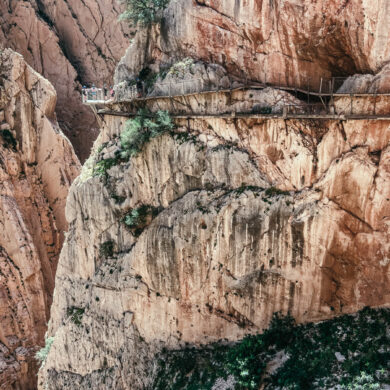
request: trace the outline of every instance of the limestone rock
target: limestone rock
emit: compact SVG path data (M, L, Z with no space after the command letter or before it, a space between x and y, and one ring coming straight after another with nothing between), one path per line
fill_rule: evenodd
M155 27L139 31L117 69L115 83L119 82L138 73L146 64L155 67L159 64L172 64L187 57L221 65L227 70L228 74L245 79L296 86L306 86L308 81L312 86L319 87L320 78L324 77L362 73L377 73L390 61L390 4L388 0L318 1L281 1L251 0L245 2L236 0L206 0L196 1L190 0L178 1L172 0L165 12L161 28Z
M3 112L0 136L0 311L1 318L0 333L0 387L6 389L14 388L35 389L37 365L34 357L35 353L44 343L43 339L47 324L54 285L54 277L59 253L67 226L64 213L66 198L70 184L79 173L79 163L72 147L59 128L55 116L56 94L50 83L27 65L21 56L8 49L0 54L0 108Z
M72 184L66 210L70 228L59 262L49 332L54 341L45 365L40 373L39 387L43 389L70 389L74 387L103 389L108 385L117 389L146 389L152 381L155 354L163 348L179 348L188 343L196 345L222 340L234 341L247 334L258 333L267 326L274 312L291 313L298 322L326 319L341 313L353 312L365 306L388 305L390 300L388 251L389 229L390 128L388 121L289 120L249 118L204 118L179 125L178 136L167 134L151 140L137 156L110 168L106 179L88 176L86 172ZM107 141L110 149L116 142L127 118L108 116L94 150ZM144 204L156 211L138 230L130 229L124 222L125 215ZM72 307L79 308L83 314L78 324L68 315ZM103 244L111 242L112 252L104 255ZM208 146L209 136L218 141L218 146Z
M19 1L12 1L0 3L0 41L4 46L9 47L23 55L28 64L54 84L58 97L56 109L61 127L73 144L77 153L83 161L88 156L91 146L98 133L98 126L90 108L81 104L81 83L94 83L101 86L105 83L108 87L112 82L112 77L117 63L128 45L129 29L126 24L118 22L118 16L121 12L116 0L89 0L84 2L63 0Z

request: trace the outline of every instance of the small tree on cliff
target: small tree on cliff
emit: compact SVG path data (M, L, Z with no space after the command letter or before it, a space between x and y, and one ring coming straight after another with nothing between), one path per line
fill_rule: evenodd
M160 19L162 11L166 8L170 0L120 0L126 7L126 11L122 13L120 19L123 20L129 20L135 25L139 22L144 25L148 25L156 22Z

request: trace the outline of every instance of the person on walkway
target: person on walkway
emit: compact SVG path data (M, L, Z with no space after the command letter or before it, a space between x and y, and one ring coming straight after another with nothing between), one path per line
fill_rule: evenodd
M137 97L139 98L143 96L143 84L139 77L137 77L136 82L137 93Z
M114 86L110 86L110 97L113 99L115 95L115 91L113 87Z
M106 85L104 84L103 88L104 94L104 100L107 100L108 96L108 90Z
M85 85L82 88L82 102L85 103L87 102L87 89Z
M92 100L97 100L97 89L95 85L93 83L92 86L92 90L91 88L92 96Z

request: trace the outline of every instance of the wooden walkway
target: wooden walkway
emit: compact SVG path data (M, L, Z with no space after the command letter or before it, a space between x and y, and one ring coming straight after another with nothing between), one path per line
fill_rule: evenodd
M222 114L170 114L171 117L177 119L213 119L217 118L230 119L243 119L247 118L268 119L316 119L339 120L390 120L390 114L384 115L364 115L354 114L350 115L334 114L299 114L291 114L283 115L282 113L278 114L264 114L242 113L226 113ZM117 116L131 118L137 116L137 114L133 113L109 110L103 110L105 109L97 111L97 114L105 116Z

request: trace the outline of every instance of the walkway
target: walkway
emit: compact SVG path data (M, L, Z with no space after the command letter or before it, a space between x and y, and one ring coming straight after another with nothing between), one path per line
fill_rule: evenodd
M297 98L304 99L308 103L296 104L285 104L278 113L274 113L273 117L310 118L331 118L343 116L373 119L389 118L386 114L376 112L377 97L390 97L390 90L379 93L375 92L361 93L346 92L348 85L347 78L334 77L330 79L321 78L318 90L311 88L309 82L306 89L280 85L271 85L259 82L246 81L239 86L235 81L228 87L223 87L206 85L203 79L182 80L177 82L159 83L154 84L151 94L143 96L134 85L129 86L120 92L121 100L110 99L101 88L83 89L83 103L93 106L104 106L113 104L146 102L152 100L169 99L214 93L230 93L242 90L262 90L269 87L295 94ZM363 114L354 112L354 98L375 98L370 111ZM261 111L256 111L256 103L251 112L244 112L236 113L236 116L242 115L246 117L251 116L272 117ZM336 98L349 98L350 103L342 110L335 108L334 99ZM188 114L178 111L174 115L172 110L172 116L182 116L186 117ZM100 114L106 114L108 111L95 109ZM212 117L225 115L233 116L229 113L216 115L211 114ZM196 117L203 115L195 114L189 115ZM319 103L309 103L314 100ZM349 85L353 85L352 81Z
M212 114L171 114L170 117L178 119L213 119L217 118L232 119L243 119L247 118L268 119L315 119L338 120L390 120L390 114L382 115L364 115L354 114L350 115L338 114L309 114L305 113L299 114L284 113L272 114L258 114L246 112L232 112L234 113ZM126 117L130 118L138 115L135 113L107 110L99 110L96 114L102 115Z

